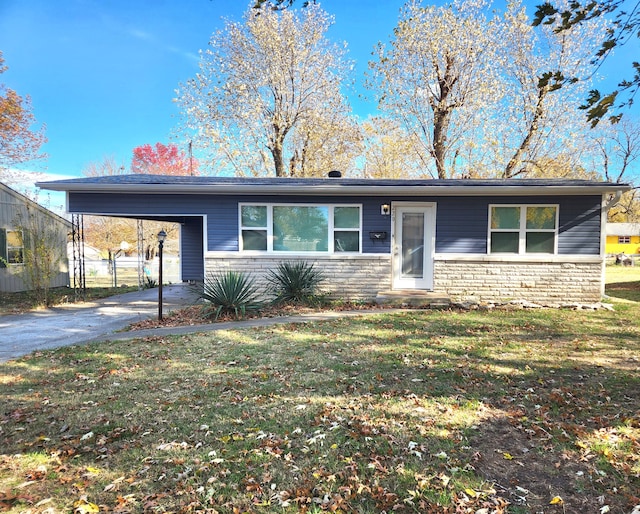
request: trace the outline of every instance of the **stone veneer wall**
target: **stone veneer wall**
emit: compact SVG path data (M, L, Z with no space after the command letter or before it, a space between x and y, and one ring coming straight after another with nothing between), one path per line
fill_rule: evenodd
M434 287L435 291L447 294L453 299L459 300L472 299L480 301L499 300L525 300L545 305L555 305L572 302L581 302L592 303L601 301L602 266L600 262L557 263L539 262L488 262L468 260L445 260L436 260L434 271Z
M593 303L601 300L602 263L598 262L569 263L565 262L507 262L475 260L467 258L461 260L441 258L434 262L434 292L447 295L454 301L469 300L488 301L525 300L545 305L556 305L570 302ZM391 257L387 255L362 255L345 258L337 256L298 258L294 256L255 256L226 254L218 256L207 256L205 269L207 273L230 270L250 273L259 287L265 287L268 270L276 270L280 262L302 260L313 264L324 272L326 279L321 288L331 297L348 300L362 299L373 300L379 292L391 290Z
M285 261L292 262L300 260L314 265L314 267L323 271L325 280L321 286L322 291L328 293L331 298L350 300L365 299L370 300L376 297L377 292L391 289L391 264L389 255L366 255L350 256L346 259L335 255L324 257L315 256L306 258L291 256L262 256L256 257L223 255L225 256L207 256L205 263L205 273L233 270L250 274L255 278L257 286L263 288L266 284L265 278L268 274L268 270L276 270L280 262Z

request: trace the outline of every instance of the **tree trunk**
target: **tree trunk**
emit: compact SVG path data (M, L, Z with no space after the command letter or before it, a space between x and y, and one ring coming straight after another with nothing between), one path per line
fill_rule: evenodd
M273 158L276 177L283 177L287 176L287 171L284 159L284 142L289 129L281 125L280 117L277 115L272 123L273 130L272 143L270 149Z
M503 174L503 179L509 179L522 172L520 171L516 171L516 167L520 165L523 156L530 146L531 141L538 131L539 127L539 122L544 114L544 101L550 89L549 85L544 85L539 88L537 101L533 116L526 135L522 142L508 163Z
M276 177L282 177L286 176L286 172L283 159L283 152L281 143L275 143L271 149L272 156L273 156L275 172Z
M447 175L445 163L447 131L448 123L448 111L445 109L434 110L433 152L433 156L436 163L436 167L439 179L446 179Z
M448 103L452 88L457 81L457 78L454 73L454 58L447 55L444 73L440 77L438 81L438 98L432 99L432 107L434 115L433 140L433 154L439 179L447 179L446 161L447 139L452 109L457 106Z

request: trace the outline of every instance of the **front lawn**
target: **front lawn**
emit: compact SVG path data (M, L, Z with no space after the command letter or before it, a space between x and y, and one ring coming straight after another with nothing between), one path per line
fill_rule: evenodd
M606 280L606 293L613 298L625 300L630 300L636 302L640 302L640 263L636 266L631 267L608 265L605 272Z
M616 303L616 311L581 312L553 310L475 312L413 311L396 314L383 312L352 319L170 337L150 337L42 352L0 365L0 507L11 512L182 512L277 513L317 512L628 513L640 500L640 330L637 298Z
M72 303L93 301L115 295L138 290L137 286L123 286L121 287L88 287L80 296L73 288L65 287L51 288L48 292L48 296L50 305L55 306ZM12 293L0 292L0 315L11 314L16 314L45 307L38 300L36 294L32 291L26 291Z

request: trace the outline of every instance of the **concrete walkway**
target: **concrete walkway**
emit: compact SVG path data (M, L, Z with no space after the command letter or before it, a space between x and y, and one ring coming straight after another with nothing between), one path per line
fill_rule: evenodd
M268 326L283 323L298 323L358 316L377 311L331 311L289 316L187 326L157 328L122 332L131 323L158 316L158 289L148 289L105 298L99 301L67 305L20 314L0 316L0 364L35 351L93 342L123 340L149 336L176 335L221 330ZM186 284L163 286L163 314L194 304L197 299Z
M93 341L112 339L116 333L132 323L153 317L158 315L158 289L154 288L113 296L93 302L71 304L19 314L0 316L0 362L5 362L36 350L47 349ZM186 284L163 286L163 314L194 303L196 298ZM130 331L128 338L134 337Z

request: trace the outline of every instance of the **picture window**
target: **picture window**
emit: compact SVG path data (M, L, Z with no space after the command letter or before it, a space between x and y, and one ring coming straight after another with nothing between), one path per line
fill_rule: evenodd
M329 253L359 253L361 249L361 205L309 205L287 204L268 205L240 204L240 251L308 253L314 252Z

